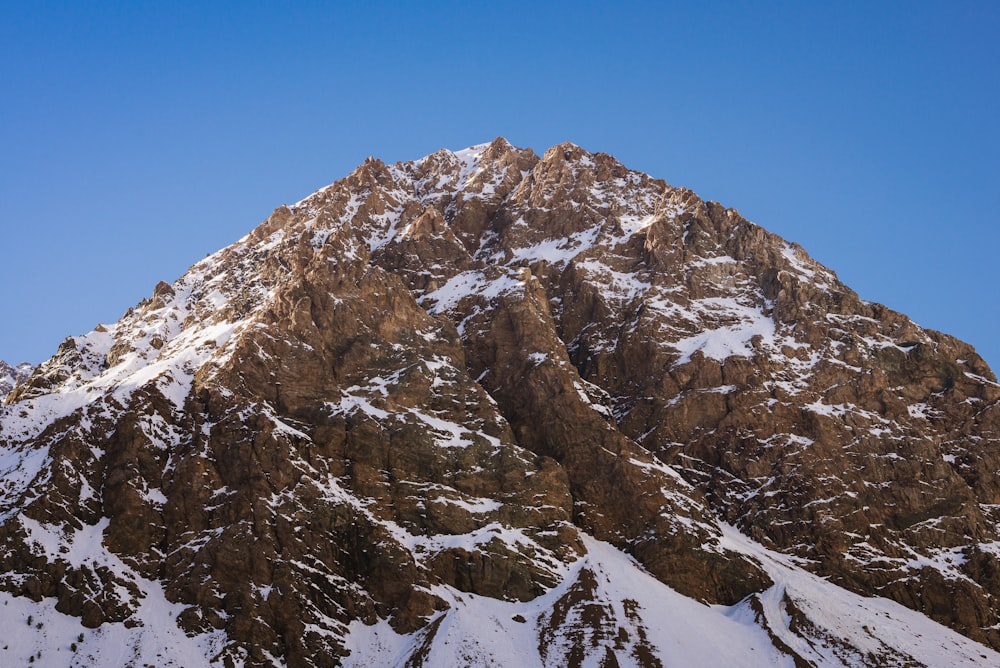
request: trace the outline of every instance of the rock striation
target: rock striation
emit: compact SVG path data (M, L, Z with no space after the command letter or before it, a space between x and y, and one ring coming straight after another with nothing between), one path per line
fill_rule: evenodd
M902 608L878 611L857 595L889 598L975 641L929 625L953 644L948 662L991 665L1000 646L1000 384L972 347L859 297L803 251L722 206L571 144L556 145L541 156L501 140L390 166L371 158L344 179L274 213L239 242L201 261L111 324L69 339L10 393L0 415L0 589L15 600L48 601L88 629L133 629L136 660L159 664L176 630L193 653L204 665L436 665L457 629L490 606L504 606L538 664L663 665L670 653L653 627L653 604L621 583L629 568L704 610L725 610L766 635L759 664L932 665L915 637L871 631L875 618L910 619ZM811 588L865 611L856 634L810 597ZM520 662L481 643L468 649L468 662Z

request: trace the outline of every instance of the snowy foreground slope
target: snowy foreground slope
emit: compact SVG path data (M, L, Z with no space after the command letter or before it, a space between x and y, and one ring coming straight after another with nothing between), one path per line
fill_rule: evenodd
M0 665L311 666L1000 665L1000 384L972 347L859 297L803 251L722 207L568 143L538 155L501 140L389 166L371 158L342 180L274 213L245 238L199 262L113 322L69 339L9 394L0 410L0 618Z
M770 588L734 606L706 605L679 594L650 576L631 558L606 543L585 537L586 555L566 569L562 583L530 602L508 602L439 586L437 592L451 607L433 618L427 628L400 636L384 621L370 626L354 621L345 642L351 653L343 665L360 667L425 666L531 666L604 665L611 655L620 666L796 666L795 657L813 666L1000 666L1000 654L945 628L885 598L861 598L795 566L789 557L768 551L727 526L724 541L733 548L759 558L776 583ZM130 629L121 624L106 624L96 630L83 627L79 619L56 612L51 601L38 602L1 593L0 619L5 629L0 665L23 665L33 655L37 666L207 666L221 647L221 638L212 635L189 637L172 623L182 606L165 601L161 588L151 585L136 618L142 625ZM116 565L94 541L73 557Z
M619 666L796 666L796 657L807 666L996 666L1000 655L891 601L854 595L793 565L788 557L770 552L728 527L725 542L760 559L776 583L769 589L733 606L708 606L678 594L649 575L629 557L600 540L586 539L588 554L575 565L562 585L529 603L509 603L454 591L442 592L452 604L451 610L441 613L433 643L426 643L426 631L400 637L383 623L372 627L355 624L347 645L356 650L345 666L404 666L411 656L422 656L428 666L483 665L521 666L608 665L611 654ZM601 618L598 629L575 623L585 614ZM539 653L539 638L550 634L558 639L543 653ZM560 604L564 599L577 600L569 609ZM579 598L569 593L578 586Z

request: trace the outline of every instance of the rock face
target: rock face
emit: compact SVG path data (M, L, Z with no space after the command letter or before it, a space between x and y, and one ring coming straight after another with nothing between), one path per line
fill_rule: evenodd
M12 366L0 359L0 398L4 397L8 394L18 385L28 378L33 368L29 363L23 363Z
M826 620L806 590L886 596L983 644L957 640L947 662L994 663L1000 646L1000 384L970 346L860 298L802 250L712 202L567 143L537 154L497 141L390 166L371 158L345 178L290 207L282 206L244 239L198 263L112 324L68 340L7 397L0 424L0 591L46 602L90 628L119 624L144 636L133 659L154 663L149 637L170 640L161 623L199 640L196 662L226 665L359 665L399 644L391 662L421 665L437 656L473 602L535 612L510 615L534 641L532 661L552 665L623 661L658 666L668 655L638 594L620 595L607 589L618 571L594 550L610 550L683 597L723 607L769 636L772 658L809 664L829 645L840 662L930 663L914 638L846 633L843 619ZM514 660L478 644L468 661Z

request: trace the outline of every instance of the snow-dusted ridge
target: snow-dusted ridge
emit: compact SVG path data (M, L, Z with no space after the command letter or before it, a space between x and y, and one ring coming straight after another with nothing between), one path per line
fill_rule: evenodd
M47 478L47 445L66 437L68 432L52 429L55 424L75 414L88 415L97 402L102 402L103 419L113 421L138 389L152 389L164 396L178 411L182 408L196 373L208 362L223 363L231 349L226 345L251 322L249 318L238 321L228 318L226 308L233 291L244 279L220 267L220 252L198 263L172 286L161 283L152 299L143 302L113 325L101 325L86 335L67 338L57 354L36 370L33 378L20 388L19 401L0 409L0 515L6 512L34 486ZM92 433L92 421L86 417L71 429L81 438L98 440L107 433ZM24 450L16 444L34 441L30 449Z

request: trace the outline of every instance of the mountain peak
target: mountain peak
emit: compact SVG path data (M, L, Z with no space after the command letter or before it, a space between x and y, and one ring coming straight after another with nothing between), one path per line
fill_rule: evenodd
M692 665L831 664L997 665L1000 553L1000 385L971 347L858 296L801 249L715 203L567 142L538 155L501 139L391 165L370 157L349 175L291 206L281 206L246 237L197 263L173 284L163 282L117 322L68 340L10 395L0 414L0 616L13 624L29 614L61 637L77 637L92 662L122 661L182 665L576 664L672 661L680 650ZM31 630L0 652L6 664L41 649L49 631ZM491 641L498 624L509 642Z

